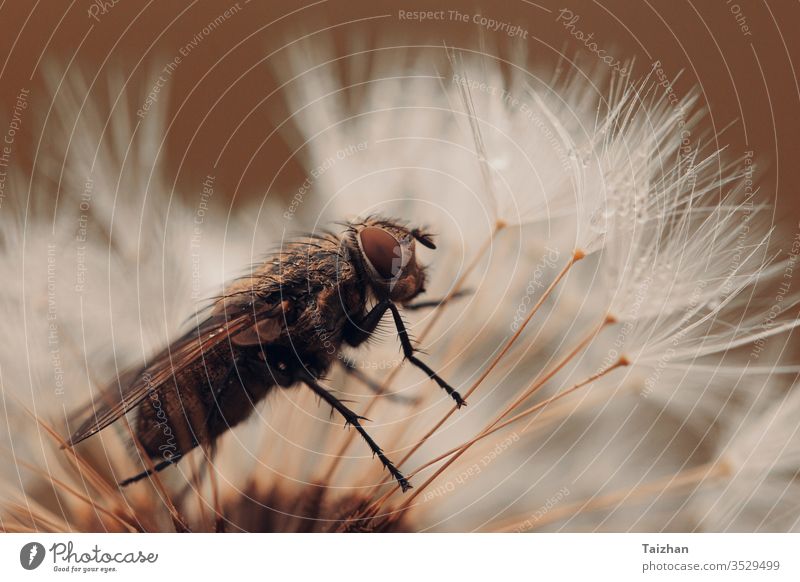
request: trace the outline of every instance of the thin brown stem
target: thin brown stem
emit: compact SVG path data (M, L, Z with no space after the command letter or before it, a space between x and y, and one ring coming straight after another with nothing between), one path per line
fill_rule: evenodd
M504 532L515 532L524 531L536 528L570 517L583 513L609 508L623 502L647 498L660 493L675 491L685 487L698 484L710 479L723 478L730 474L730 466L724 462L714 461L633 488L617 491L598 497L590 498L552 509L540 517L533 519L530 515L524 518L518 516L505 521L492 528L493 531Z
M187 461L190 467L191 483L190 487L195 495L198 503L199 519L199 523L205 523L206 519L206 502L203 496L201 488L202 484L202 479L195 460L194 456L190 455Z
M113 500L115 509L122 511L127 517L129 522L132 526L139 525L135 513L118 487L112 487L104 477L89 463L81 456L60 436L56 430L31 410L19 398L15 399L24 412L46 432L67 456L67 460L80 476L88 481L100 495L102 499Z
M516 332L507 341L503 348L479 377L465 393L464 398L467 399L483 382L495 368L518 339L532 318L541 307L545 301L574 264L585 256L582 251L576 251L542 295L526 317ZM410 458L449 418L458 409L454 405L440 421L435 424L403 457L397 465L400 466Z
M94 499L82 493L61 480L31 464L21 460L17 459L18 464L47 479L56 487L60 490L67 493L91 507L94 510L102 514L121 525L126 530L131 533L135 533L137 530L135 525L130 523L112 511L102 506Z
M624 358L621 358L616 362L579 382L567 389L544 400L528 408L505 421L480 434L472 439L428 461L409 473L408 477L411 478L432 465L456 453L460 450L470 447L477 442L534 413L565 397L581 388L590 384L620 367L627 366L629 362Z
M38 423L50 436L59 447L67 456L68 460L72 466L82 478L85 476L90 484L106 499L116 498L119 501L124 499L118 488L111 486L105 478L101 476L99 472L73 449L51 426L42 419L35 416L31 411L24 407L25 412ZM132 518L135 516L129 505L122 503L117 504Z
M548 381L567 365L566 364L585 348L604 327L614 322L613 318L606 317L601 324L597 326L572 350L555 366L534 382L513 402L504 409L478 436L481 436L489 431L518 406L542 387ZM444 471L470 448L471 444L468 444L453 455L421 486L417 488L399 508L398 515L400 515L409 508L414 499L423 491Z
M140 456L144 461L149 474L150 480L164 502L171 517L176 531L180 533L190 531L187 522L180 513L157 473L151 458L136 435L125 416L121 418Z
M208 477L212 501L212 507L215 516L214 523L214 529L219 530L222 524L223 518L219 495L219 489L218 485L217 472L213 462L214 453L214 449L213 445L205 444L201 447L204 458L203 461L205 464Z
M573 265L585 257L584 251L576 250L562 269L541 296L516 331L506 342L502 349L477 379L464 394L465 401L470 397L502 360L523 332L525 328L553 291L558 284L566 275ZM439 430L459 407L453 406L433 427L407 451L397 464L398 467L402 466L425 442ZM398 487L392 487L388 493L377 500L374 505L379 506L392 494L396 491ZM375 485L367 495L372 497L382 485Z
M31 532L42 533L39 527L40 523L50 528L49 531L56 533L66 533L74 531L63 515L57 515L50 510L37 503L27 499L23 502L6 500L3 502L4 520L14 519L19 523L22 528L27 528L29 523ZM2 530L11 532L14 530L8 529Z
M562 399L572 393L606 375L618 368L629 365L628 360L623 356L615 363L601 370L569 388L537 404L530 407L498 425L494 426L470 440L445 452L421 465L407 475L410 480L422 471L440 461L467 448L506 427ZM372 504L369 509L373 514L387 501L396 490L392 489Z

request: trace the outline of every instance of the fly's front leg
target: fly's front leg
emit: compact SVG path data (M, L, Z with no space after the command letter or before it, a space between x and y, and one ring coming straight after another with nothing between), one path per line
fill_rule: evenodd
M389 308L390 302L387 300L381 300L362 318L359 321L349 320L343 335L344 341L351 346L356 347L365 342L372 335L386 312Z
M456 391L445 381L428 366L420 360L414 355L415 351L412 345L400 313L396 305L390 302L388 308L392 313L404 354L405 358L415 366L422 370L452 397L459 408L466 404L460 394Z
M384 454L382 450L375 442L363 427L359 421L367 419L356 414L324 387L314 378L309 374L304 372L299 375L299 379L307 385L319 396L341 414L345 420L345 425L350 424L358 431L367 443L374 455L377 455L383 465L396 480L400 486L403 492L412 487L405 477Z
M403 308L407 310L416 310L439 307L452 300L472 294L472 290L462 290L450 295L439 299L435 299L420 301L404 305Z

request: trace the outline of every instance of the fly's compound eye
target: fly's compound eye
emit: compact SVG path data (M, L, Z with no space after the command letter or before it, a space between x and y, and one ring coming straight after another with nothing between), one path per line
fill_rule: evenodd
M403 265L403 255L401 245L397 239L384 229L377 227L367 227L360 231L359 236L360 244L365 257L378 274L385 279L390 279L396 277L401 273Z

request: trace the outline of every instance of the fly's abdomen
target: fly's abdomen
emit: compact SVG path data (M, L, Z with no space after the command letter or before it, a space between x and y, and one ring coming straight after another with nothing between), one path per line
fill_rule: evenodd
M253 412L256 406L275 384L268 369L260 359L243 354L237 359L232 375L230 373L222 384L220 390L216 392L214 402L210 403L207 427L211 439L215 439L229 429L248 418Z
M181 389L182 381L171 382L160 390L152 392L140 405L137 421L136 435L144 449L154 462L175 460L195 447L206 432L204 420L207 414L207 403L199 397L198 389Z
M202 443L211 444L226 431L247 418L272 385L268 375L259 373L258 365L226 343L211 351L192 366L175 373L172 380L150 394L140 405L136 426L137 437L147 453L155 463L175 460Z

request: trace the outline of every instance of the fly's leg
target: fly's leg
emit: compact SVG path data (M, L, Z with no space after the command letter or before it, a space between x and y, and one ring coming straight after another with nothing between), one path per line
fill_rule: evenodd
M405 358L414 365L422 370L452 397L459 408L466 403L457 391L441 378L429 367L414 355L415 351L408 336L405 326L397 307L390 300L381 300L368 312L360 322L351 322L343 337L347 343L353 346L357 346L367 340L374 331L387 310L391 310L400 340Z
M404 492L412 487L404 476L384 454L380 447L374 441L360 423L360 420L368 420L356 414L318 382L318 381L305 371L299 375L299 379L311 388L314 392L343 416L345 420L345 426L349 424L353 426L361 435L367 443L374 455L377 455L383 465L398 483Z
M403 308L407 310L417 310L438 307L446 302L469 295L473 292L470 290L461 290L447 297L436 299L421 301L404 305Z
M393 303L389 303L388 308L392 313L402 347L406 359L415 366L423 371L451 396L455 401L458 408L466 404L460 394L456 391L445 381L428 366L420 360L414 355L415 351L412 345L400 313L397 307Z
M118 483L119 486L123 487L139 481L142 479L162 470L179 461L182 455L176 455L168 460L160 462L154 466L152 470L146 470L132 477L123 480Z
M382 300L373 306L371 310L358 321L349 320L343 334L344 341L351 346L356 347L368 340L375 330L389 307L389 300Z
M418 398L411 397L400 394L384 391L382 386L360 370L355 362L345 356L340 354L337 359L346 372L368 387L373 393L383 396L396 402L411 405L418 403Z

